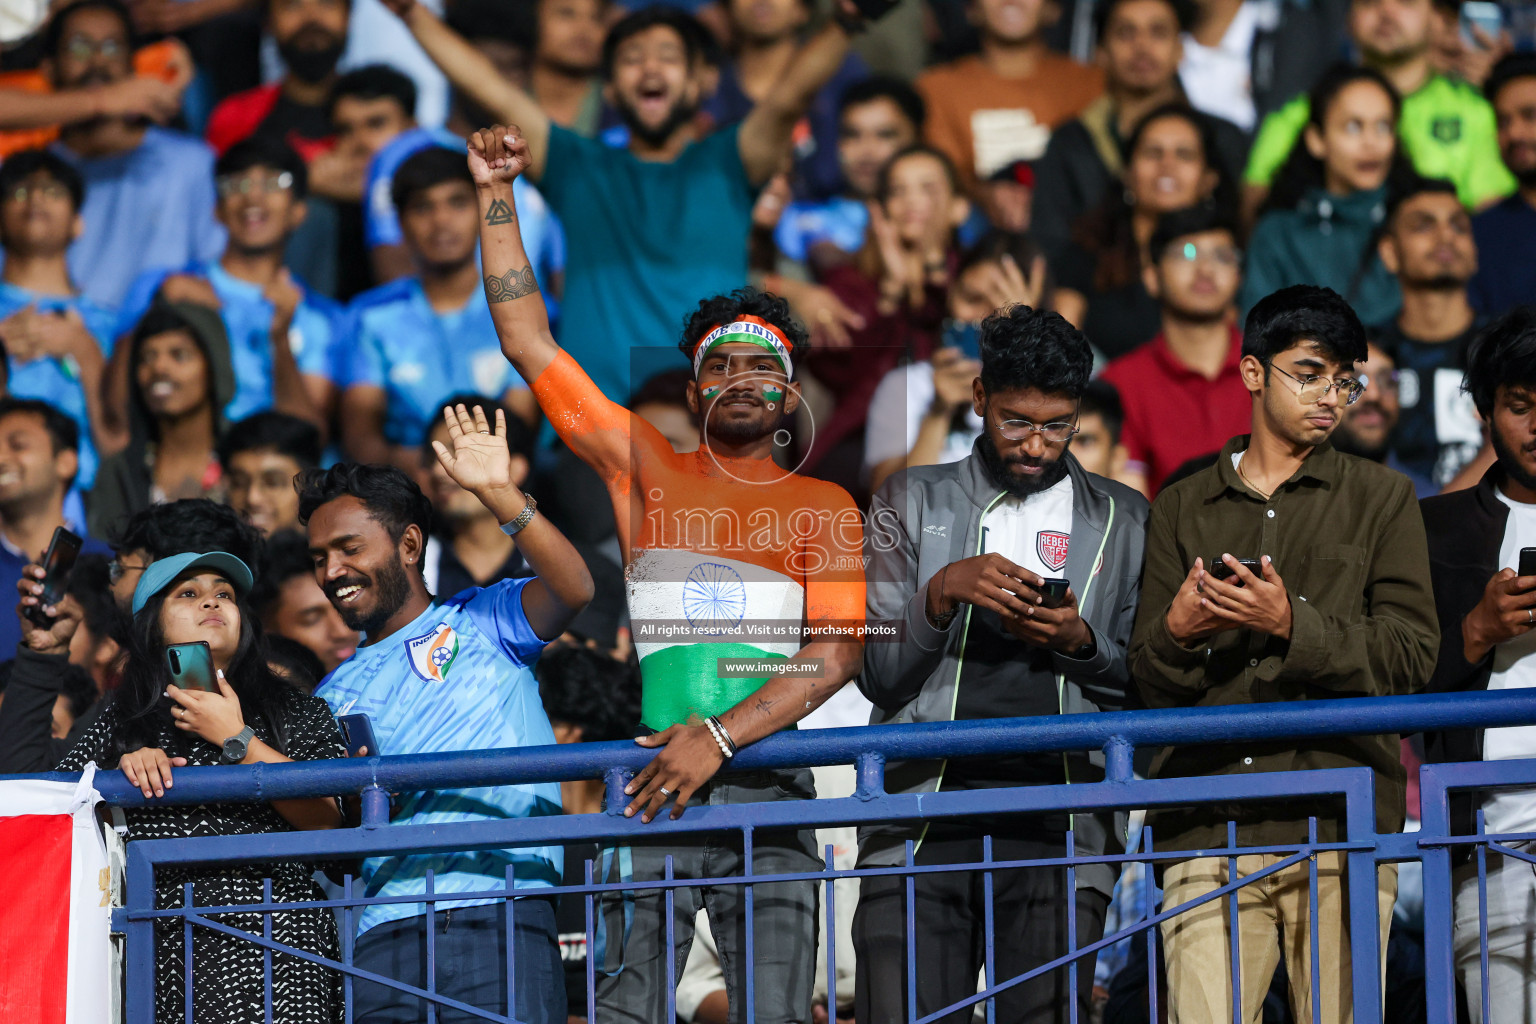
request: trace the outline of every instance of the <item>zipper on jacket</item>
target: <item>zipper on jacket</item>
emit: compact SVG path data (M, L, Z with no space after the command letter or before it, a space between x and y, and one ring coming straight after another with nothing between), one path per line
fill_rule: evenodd
M954 721L955 710L958 704L958 691L970 618L973 606L967 604L962 626L962 634L957 658L957 662L949 721ZM975 552L972 557L978 556L983 552L986 536L986 528L980 524L999 502L1007 496L1007 491L998 493L984 508L978 521L979 533ZM942 787L943 778L947 768L947 757L941 763L934 792L938 792ZM929 827L929 823L925 822L918 838L914 845L914 857L921 846Z

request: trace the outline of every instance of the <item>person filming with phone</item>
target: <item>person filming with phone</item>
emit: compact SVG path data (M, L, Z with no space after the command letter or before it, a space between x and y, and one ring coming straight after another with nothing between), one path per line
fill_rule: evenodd
M1429 537L1429 558L1441 634L1440 655L1427 688L1436 692L1502 690L1536 686L1536 308L1520 306L1488 326L1469 346L1465 385L1488 429L1497 460L1474 487L1422 500L1421 508ZM1536 877L1524 861L1490 852L1486 874L1486 941L1480 941L1480 872L1469 847L1452 847L1456 873L1454 946L1458 971L1468 992L1473 1024L1483 1024L1481 961L1486 949L1490 1020L1529 1021L1536 981L1528 966L1528 950L1536 940L1536 922L1527 909L1536 895ZM1528 790L1456 791L1451 796L1452 830L1459 834L1475 833L1477 810L1482 809L1487 834L1536 832L1536 797ZM1536 743L1530 728L1454 730L1426 735L1427 762L1518 759L1536 756Z
M1138 600L1148 502L1130 488L1086 471L1070 451L1094 358L1084 335L1057 314L1014 304L987 316L980 329L980 376L972 382L972 406L984 425L970 455L961 461L899 470L876 492L866 529L868 639L859 687L876 706L872 725L1120 710L1129 681L1126 654ZM996 916L999 978L1025 973L1066 953L1073 896L1064 868L998 870L996 908L987 908L965 873L929 873L916 876L917 1008L905 1007L905 877L865 877L853 928L857 963L856 1020L891 1021L925 1015L975 992L985 921ZM918 840L918 866L981 860L984 836L994 831L992 856L1004 860L1064 857L1067 850L1067 814L1007 822L882 826L861 831L859 867L902 865L907 840ZM1051 755L893 764L886 775L888 792L912 793L1102 780L1102 755ZM998 997L1000 1020L1066 1020L1072 999L1086 1020L1093 967L1081 961L1073 994L1064 968L1014 987ZM1110 865L1079 867L1075 902L1077 946L1098 941L1116 875ZM1077 815L1074 848L1080 857L1109 853L1109 823L1097 815Z
M1439 645L1423 523L1409 478L1381 464L1341 453L1328 442L1348 407L1366 390L1357 367L1367 359L1366 333L1353 309L1332 289L1303 285L1282 289L1257 301L1246 318L1239 372L1252 401L1250 434L1230 439L1213 465L1161 490L1151 509L1140 611L1130 652L1130 668L1140 695L1150 708L1235 705L1412 693L1428 681ZM1228 904L1216 898L1171 917L1161 926L1168 964L1169 1018L1187 1024L1230 1020L1235 1015L1229 956L1240 956L1241 1020L1256 1020L1276 965L1284 957L1295 1019L1309 1021L1315 980L1323 1021L1351 1021L1350 958L1343 852L1330 850L1274 871L1284 852L1234 856L1237 876L1274 869L1264 887L1251 886L1235 913L1240 936L1229 936ZM1405 812L1405 778L1398 734L1165 747L1151 767L1159 779L1364 766L1374 770L1378 831L1401 830ZM1342 804L1313 801L1156 810L1147 818L1161 851L1212 850L1226 846L1232 820L1238 847L1296 847L1309 842L1309 816L1315 816L1318 843L1343 841ZM1230 881L1228 857L1207 856L1169 862L1164 872L1165 911L1204 897ZM1376 886L1384 956L1396 890L1395 866L1381 865ZM1313 978L1311 934L1324 969Z
M188 768L337 758L346 755L338 730L324 701L300 693L272 672L259 619L247 601L253 574L242 560L226 552L181 553L156 560L143 571L135 588L122 677L108 704L55 770L79 772L89 763L119 770L152 802L125 810L128 841L213 835L242 835L342 826L342 810L336 798L281 800L258 804L156 805ZM191 948L194 1018L254 1024L263 1019L264 952L250 942L200 928ZM157 908L180 906L184 883L191 883L199 907L265 902L262 880L270 877L274 902L304 902L324 899L307 863L280 862L198 868L157 875ZM80 619L73 602L45 603L44 568L31 564L18 584L23 638L12 677L60 672ZM290 1024L328 1024L339 1016L340 979L318 965L279 953L272 961L272 1020ZM156 922L156 1019L180 1018L185 1002L186 951L181 925L169 918ZM305 908L271 914L271 938L321 957L339 957L335 919L328 909ZM213 915L231 927L262 934L262 914Z

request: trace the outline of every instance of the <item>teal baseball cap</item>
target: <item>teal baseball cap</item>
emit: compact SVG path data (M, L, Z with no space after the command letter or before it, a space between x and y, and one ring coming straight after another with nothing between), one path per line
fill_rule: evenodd
M226 552L210 552L206 553L186 552L156 560L144 569L134 592L132 610L135 615L145 606L152 597L173 582L188 569L201 568L215 571L226 577L241 595L249 592L253 583L253 575L246 563L236 556Z

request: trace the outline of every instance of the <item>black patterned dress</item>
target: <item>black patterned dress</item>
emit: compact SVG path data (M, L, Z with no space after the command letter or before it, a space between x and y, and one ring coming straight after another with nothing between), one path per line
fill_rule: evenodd
M185 1016L184 921L171 918L156 920L156 1024L261 1024L264 1020L262 948L256 944L193 925L192 1018ZM194 907L263 902L263 878L271 877L273 902L304 902L326 898L312 878L313 865L296 861L188 869L161 869L156 872L156 909L182 907L185 883L192 882ZM188 805L126 809L128 840L271 833L293 829L269 803ZM273 957L273 1024L334 1024L341 1019L341 982L338 973L283 953ZM288 758L308 760L345 757L345 749L332 715L323 700L293 691L281 723ZM272 913L272 940L324 957L340 959L333 912L322 908ZM59 771L77 771L93 760L104 770L117 768L111 739L119 718L110 704L58 766ZM179 779L192 766L220 764L221 749L174 728L168 713L159 727L159 747L172 757L186 756L189 768L173 769ZM208 915L210 920L261 935L261 913ZM264 742L275 746L271 725L261 716L247 723Z

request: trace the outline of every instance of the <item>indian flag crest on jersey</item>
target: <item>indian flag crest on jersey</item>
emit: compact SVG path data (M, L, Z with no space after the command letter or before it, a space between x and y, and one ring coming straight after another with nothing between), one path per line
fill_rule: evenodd
M406 641L407 652L412 667L419 677L428 682L439 682L445 679L459 649L458 638L453 628L444 623L440 623L428 633Z

